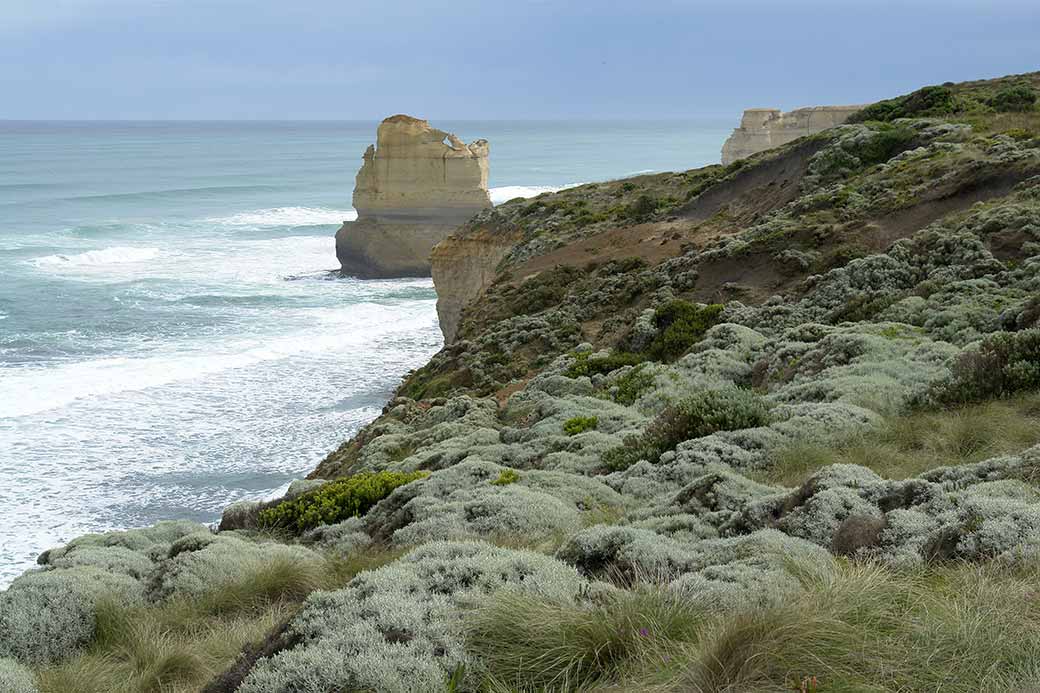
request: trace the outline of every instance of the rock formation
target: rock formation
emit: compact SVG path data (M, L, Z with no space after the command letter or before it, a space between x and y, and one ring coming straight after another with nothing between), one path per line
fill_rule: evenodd
M499 263L522 237L511 229L503 231L482 225L473 229L461 229L436 245L431 254L432 275L437 294L437 311L441 330L448 345L454 341L464 306L484 293L494 277Z
M429 253L435 245L476 212L492 206L487 190L488 170L488 143L481 139L467 145L454 135L431 127L426 121L405 115L396 115L383 120L378 129L376 146L368 146L357 174L352 203L359 214L357 221L344 223L336 235L336 251L343 273L366 278L430 275Z
M778 109L762 108L745 109L740 126L734 130L722 147L721 163L725 165L763 151L844 123L852 114L862 109L861 105L847 106L823 106L803 108L784 113Z

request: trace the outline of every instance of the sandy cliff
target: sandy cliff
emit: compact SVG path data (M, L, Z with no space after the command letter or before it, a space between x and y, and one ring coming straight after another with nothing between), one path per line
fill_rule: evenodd
M475 230L461 230L443 240L434 247L431 256L432 275L438 298L437 307L439 322L446 343L451 343L455 338L463 308L484 293L494 277L499 263L522 237L512 229L501 230L482 225Z
M488 143L481 139L467 145L454 135L431 127L426 121L405 115L395 115L384 120L378 128L376 144L364 152L362 168L357 173L353 202L359 216L356 222L346 222L336 234L337 255L344 273L362 277L430 276L429 254L433 246L476 212L491 206L487 190L488 168Z
M735 161L843 123L854 113L862 109L861 105L847 106L823 106L803 108L784 113L778 109L754 108L745 110L740 124L725 142L722 149L722 164L727 165Z

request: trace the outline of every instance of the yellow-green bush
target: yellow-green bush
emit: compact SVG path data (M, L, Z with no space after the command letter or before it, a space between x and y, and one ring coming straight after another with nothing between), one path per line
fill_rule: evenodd
M563 429L566 434L571 436L579 434L589 430L595 430L598 425L598 417L588 417L576 416L565 421L563 425Z
M371 473L359 473L347 478L329 483L313 491L261 511L258 521L261 527L287 529L298 533L323 524L332 524L349 518L363 515L373 506L400 486L428 476L428 472L402 472L382 471Z
M511 469L504 469L495 480L490 483L493 485L500 486L504 486L512 484L518 481L520 477L516 471Z

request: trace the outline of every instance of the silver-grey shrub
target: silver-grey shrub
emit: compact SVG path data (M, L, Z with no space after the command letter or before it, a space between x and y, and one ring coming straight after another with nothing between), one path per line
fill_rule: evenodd
M239 693L325 693L331 690L371 690L383 693L422 693L443 690L448 677L461 666L472 664L465 651L462 624L463 608L507 586L557 599L573 599L587 584L574 569L539 553L504 549L480 543L430 542L389 566L360 574L342 590L312 594L290 627L291 636L301 641L296 646L259 662L239 689Z
M0 658L0 690L4 693L38 693L35 683L35 679L31 671L13 659L7 658Z
M61 660L73 654L93 638L95 631L95 616L98 603L105 598L124 603L139 602L142 595L142 583L125 574L105 572L93 566L78 566L70 568L31 571L14 580L8 589L0 595L0 656L12 657L26 664L43 664Z
M161 562L151 577L148 595L151 600L160 600L172 597L198 597L219 588L223 584L231 583L249 574L258 572L275 561L289 561L302 564L318 564L325 560L321 555L303 546L247 540L234 536L200 533L181 538L171 546L169 556Z

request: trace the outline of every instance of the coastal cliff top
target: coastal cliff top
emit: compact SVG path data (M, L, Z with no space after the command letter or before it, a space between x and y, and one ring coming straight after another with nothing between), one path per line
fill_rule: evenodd
M851 122L730 164L584 185L482 211L453 237L479 261L482 240L507 236L513 245L493 268L486 291L462 310L457 340L407 377L379 417L323 460L309 481L295 483L284 498L227 508L218 534L192 522L83 537L41 556L41 571L23 576L0 599L0 657L0 676L38 672L45 693L88 676L124 681L173 641L192 654L219 648L221 657L161 669L210 693L369 690L400 692L610 691L947 690L964 693L1029 690L1037 685L1040 627L1040 166L1040 73L921 90L864 108Z

